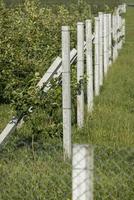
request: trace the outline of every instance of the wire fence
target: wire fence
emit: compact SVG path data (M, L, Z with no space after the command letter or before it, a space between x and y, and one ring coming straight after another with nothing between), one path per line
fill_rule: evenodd
M80 149L75 153L73 159L76 160L72 164L70 160L64 159L63 154L63 149L61 145L44 144L42 145L25 149L25 152L28 151L27 156L21 155L21 148L14 152L8 152L6 156L0 153L1 161L2 165L0 167L0 175L1 179L0 184L0 199L5 200L19 199L22 200L26 199L35 200L35 199L42 200L46 199L51 200L83 200L88 193L90 194L90 198L85 199L92 200L132 200L134 196L134 148L126 147L118 148L94 145L90 145L89 152L90 159L87 159L88 155L83 153ZM89 164L83 171L80 167L84 167L83 162ZM86 178L88 173L89 179ZM86 157L87 161L84 161ZM93 160L93 163L90 162Z
M57 150L53 149L58 157L55 160L55 168L59 169L58 174L54 170L51 175L54 179L53 187L58 186L56 190L56 195L54 199L58 200L59 199L71 200L72 199L82 200L87 194L87 189L84 194L84 192L82 192L82 188L84 188L84 182L89 188L90 195L90 199L99 200L128 200L133 199L134 195L134 148L128 147L124 147L120 148L118 147L96 146L90 146L90 156L93 156L93 180L91 177L91 172L90 174L91 166L91 160L88 159L89 163L87 167L89 174L89 181L93 181L88 184L88 180L85 177L85 173L77 168L77 171L74 175L74 167L69 161L63 162L63 159L60 159L62 154L60 151L57 155ZM77 156L77 162L79 162L80 167L82 161L81 157L83 152L77 151L79 152L75 152L74 156ZM73 196L73 193L78 193L79 188L82 196ZM78 188L72 188L72 186L76 180ZM83 160L85 160L85 155L83 154ZM75 167L78 166L75 161ZM94 152L92 155L91 151ZM93 191L90 190L92 187ZM91 192L93 192L92 196Z
M71 175L71 162L64 159L63 155L62 146L49 144L37 145L35 143L31 146L24 144L18 144L21 146L14 150L6 153L0 152L0 199L3 200L11 200L15 199L24 200L66 200L71 200L71 184L72 180Z
M134 150L133 148L129 148L123 147L125 148L119 148L96 146L94 150L95 151L94 156L94 194L95 200L129 200L134 198Z

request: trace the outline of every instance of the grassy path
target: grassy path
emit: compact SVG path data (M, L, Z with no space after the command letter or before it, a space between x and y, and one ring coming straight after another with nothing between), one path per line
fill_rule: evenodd
M93 114L88 116L87 120L84 127L82 131L76 131L74 135L75 135L75 142L83 143L87 142L96 144L127 145L127 146L134 145L134 19L134 8L128 8L126 20L127 29L126 32L126 43L123 49L120 53L119 58L109 71L108 75L101 92L100 96L96 98L95 103L95 108Z

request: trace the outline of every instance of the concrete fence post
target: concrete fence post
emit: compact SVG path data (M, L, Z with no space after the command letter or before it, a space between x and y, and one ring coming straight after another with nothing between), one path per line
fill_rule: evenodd
M108 18L109 24L108 22L109 26L109 40L108 38L109 44L109 65L113 64L112 63L112 17L111 13L108 14Z
M114 11L112 18L112 28L113 32L112 30L113 44L113 61L117 60L116 59L117 51L117 43L116 39L117 41L116 28L116 16Z
M115 17L113 12L112 17L112 59L114 63L115 59L115 49L114 47L115 43L114 45L115 41L115 25L114 27L115 23Z
M65 157L71 158L71 147L72 149L71 142L71 95L70 78L70 28L67 26L62 26L62 97L63 115L63 145L64 153Z
M107 29L106 39L107 43L106 41L107 45L107 51L108 49L107 54L107 71L108 73L109 65L109 60L110 62L109 53L109 48L110 50L109 43L109 15L107 12L106 16L107 14L106 25L106 31Z
M77 124L79 128L82 128L84 123L84 90L83 86L84 70L84 23L82 22L78 22L77 25L77 82L79 86L79 88L77 96Z
M108 58L109 54L108 43L108 24L107 26L108 22L107 18L108 20L107 15L108 14L104 14L104 75L106 76L107 75L108 67Z
M92 21L90 20L86 20L86 61L87 77L87 102L88 112L92 112L93 108L93 68L92 53Z
M122 45L121 42L122 44L121 37L121 22L120 9L118 9L118 42L119 40L118 45L118 46L119 51L122 47Z
M126 32L125 27L126 29L126 27L125 23L126 25L125 18L121 19L123 20L123 44L125 42Z
M95 96L98 96L100 92L100 66L99 59L100 59L99 52L100 54L99 49L99 27L100 23L98 22L100 22L99 17L95 17L95 62L94 77L94 84Z
M93 152L93 147L89 145L74 145L73 148L72 171L72 200L93 200L93 161L94 157Z
M121 35L121 26L120 15L118 15L118 19L119 29L119 51L121 48L121 37L120 39Z
M127 8L127 4L125 2L123 5L123 12L126 13Z
M115 9L114 20L114 44L115 42L114 47L114 60L116 60L118 56L118 31L117 33L118 29L117 16L117 9Z
M117 52L116 59L118 57L119 43L119 33L120 35L119 30L119 9L117 7L116 14L116 28L117 40L116 39L117 43Z
M99 47L99 52L100 50L99 55L100 57L99 62L100 66L99 64L100 68L100 86L104 85L103 84L103 77L104 73L103 64L104 64L103 57L103 52L104 54L103 49L103 44L104 46L103 42L104 34L103 28L104 18L103 12L99 12L100 27L99 32L100 32L99 35L100 44Z
M121 15L120 18L120 29L121 29L120 33L121 41L120 47L122 50L123 42L123 37L122 39L123 33L123 21Z

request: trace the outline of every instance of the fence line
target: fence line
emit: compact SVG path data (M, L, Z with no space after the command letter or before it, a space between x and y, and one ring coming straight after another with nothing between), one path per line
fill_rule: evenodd
M84 68L84 51L86 51L87 73L88 80L87 89L87 93L88 111L91 112L93 108L93 92L95 95L99 95L100 87L103 83L104 75L106 76L108 70L108 66L113 62L115 61L118 55L118 51L122 46L125 40L125 19L118 15L125 12L126 12L126 8L125 4L118 6L118 8L114 11L113 15L104 13L100 13L98 17L95 20L95 32L92 33L92 25L92 21L86 23L87 27L86 34L86 41L83 45L84 35L84 24L78 25L79 27L83 26L83 31L81 27L81 31L77 31L78 41L77 50L74 48L70 53L70 64L77 60L77 81L80 87L80 93L77 97L77 119L78 127L82 127L84 122L84 96L82 82L83 77L85 69ZM50 67L44 75L37 85L37 87L42 88L46 92L51 88L50 81L52 78L56 78L62 75L62 58L57 57ZM4 142L8 135L15 131L16 127L21 125L24 117L23 113L18 117L13 117L7 125L0 135L0 146ZM95 45L95 65L93 70L93 45ZM89 26L88 23L91 23ZM31 107L29 110L31 111ZM89 31L89 36L88 34ZM94 92L93 90L94 87Z
M84 123L84 98L83 79L85 70L84 67L84 39L86 35L86 58L87 70L86 75L88 76L87 91L86 93L88 101L88 111L92 110L93 106L93 92L96 97L100 94L100 86L102 85L104 77L106 77L108 70L112 63L117 59L119 51L122 47L124 35L124 25L123 27L124 20L122 16L119 16L125 11L124 4L116 8L114 14L108 13L99 13L99 16L95 17L94 24L94 33L92 33L92 23L89 19L85 23L86 30L84 32L84 22L77 22L77 81L79 88L77 98L77 124L79 128L82 128ZM95 40L93 44L92 35L95 35ZM92 53L94 53L94 67L92 61L93 57ZM114 40L114 44L112 44L112 39ZM71 120L69 125L67 126L71 126ZM69 63L69 57L67 61ZM68 148L64 146L64 149ZM92 90L94 86L94 91ZM91 75L94 74L94 77ZM104 33L103 31L104 28ZM64 110L64 105L63 108ZM64 125L63 128L64 130ZM66 99L67 102L67 98ZM70 131L71 132L71 128Z
M73 200L93 200L93 149L86 145L72 145L71 115L71 99L70 68L72 63L77 60L77 82L79 86L77 97L77 124L79 128L82 128L84 124L84 94L83 81L85 69L84 68L84 55L86 52L86 64L87 86L87 91L86 93L87 97L88 111L92 113L93 107L93 102L94 96L98 96L100 93L100 86L103 86L104 79L107 75L108 70L112 63L117 59L119 51L122 47L125 40L125 19L120 15L126 12L126 5L124 4L116 8L113 14L109 13L104 13L100 12L99 14L95 19L95 23L94 32L92 32L93 28L92 24L92 20L86 20L86 23L80 22L77 23L77 49L70 50L70 29L67 25L62 27L62 58L58 57L56 59L44 75L37 85L40 89L42 88L46 92L51 88L50 79L58 77L62 75L62 96L63 118L63 148L65 157L72 158L73 170L72 184L73 186L72 196ZM10 133L13 132L19 123L23 119L23 115L19 118L14 118L8 123L6 127L0 135L0 146ZM86 37L86 42L83 41Z
M96 96L99 95L99 87L103 85L103 78L107 75L108 69L111 65L117 58L118 56L118 52L122 47L123 44L125 40L124 38L125 36L125 19L123 19L120 15L120 13L124 13L126 12L126 8L123 4L121 7L120 5L116 11L116 14L111 15L111 13L107 14L99 13L99 17L95 17L95 50L94 81L94 88L95 92L94 92ZM72 167L73 165L72 174L72 186L73 184L72 193L72 199L75 200L92 200L94 199L93 192L94 191L93 186L94 179L93 176L93 170L94 172L93 166L94 158L93 151L93 147L89 148L88 147L90 146L82 145L77 145L73 146L73 150L72 161L73 159ZM90 94L89 90L86 95ZM115 41L114 45L112 41L113 40ZM104 31L103 33L103 29L104 27ZM87 33L86 36L88 38ZM89 50L87 47L87 51ZM89 56L91 56L90 53ZM87 55L88 57L88 52ZM91 79L92 81L92 76ZM92 89L91 92L92 94Z

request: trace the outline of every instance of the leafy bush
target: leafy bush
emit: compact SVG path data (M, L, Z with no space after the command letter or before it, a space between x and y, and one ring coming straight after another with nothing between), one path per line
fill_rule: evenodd
M23 5L12 8L6 8L2 2L0 6L0 30L1 28L0 37L0 80L1 84L0 89L0 99L5 102L12 103L18 115L22 112L26 112L31 105L40 110L45 108L46 115L46 119L50 118L53 122L51 127L57 122L61 124L61 113L58 117L55 113L59 113L58 109L61 108L61 86L57 87L55 83L53 83L53 89L46 94L41 91L37 91L36 85L39 80L43 74L45 72L56 57L61 54L61 25L70 25L72 30L71 35L71 47L76 46L76 25L77 21L82 21L90 17L90 6L87 4L82 2L77 5L73 4L68 7L58 5L54 7L41 7L39 1L35 1L25 0Z
M4 6L1 6L0 19L0 27L1 31L0 34L0 72L1 70L0 82L2 83L0 92L0 96L6 100L6 101L13 102L15 97L16 102L16 96L23 96L23 90L27 90L30 86L32 82L31 80L36 79L37 73L41 77L46 70L50 65L57 55L59 55L61 51L61 41L60 37L61 33L61 26L66 24L67 25L71 25L72 29L75 29L76 23L79 20L83 19L88 16L89 18L89 11L88 6L84 13L79 16L79 9L74 7L73 6L71 11L63 6L57 6L54 10L54 12L52 8L40 8L40 5L38 1L32 1L26 0L23 6L12 9L5 8ZM76 33L74 31L73 35Z
M37 89L36 85L43 74L45 72L56 57L61 54L61 25L69 25L71 28L71 47L76 47L76 23L79 21L83 21L91 17L91 12L90 5L83 0L65 7L64 5L48 6L42 7L38 0L31 1L29 0L25 0L23 4L10 8L5 7L5 6L1 0L0 7L0 76L0 96L1 102L7 102L13 105L18 115L23 112L27 112L28 108L31 106L35 108L31 124L33 132L35 133L41 132L40 127L45 128L38 121L39 125L37 125L35 131L35 117L41 110L45 110L45 118L48 123L46 123L45 131L49 132L51 136L52 128L57 130L56 126L59 127L59 135L61 135L61 86L57 86L53 81L53 88L47 94ZM77 84L75 76L76 70L75 66L72 70L72 87L76 89L73 92L73 100L76 95ZM103 6L102 9L110 9L106 6ZM75 121L75 115L73 115L73 121ZM73 109L75 112L75 103Z

